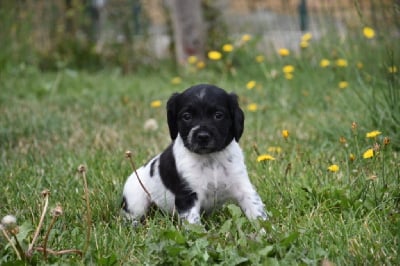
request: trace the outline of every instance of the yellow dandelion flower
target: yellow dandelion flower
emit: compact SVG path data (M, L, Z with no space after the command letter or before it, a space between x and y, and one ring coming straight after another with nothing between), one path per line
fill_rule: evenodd
M328 171L333 172L338 172L339 170L339 166L335 164L334 164L332 166L331 164L328 168Z
M247 110L251 112L256 112L258 109L258 105L255 103L251 103L247 105Z
M162 104L163 103L159 100L155 100L151 102L150 105L152 108L157 108L161 106Z
M283 138L286 139L289 137L289 131L287 130L282 130L282 132L281 133Z
M180 77L175 77L171 79L171 83L175 85L177 85L181 83L182 81Z
M249 34L244 34L241 39L243 42L247 42L247 41L251 40L252 36Z
M198 62L197 62L196 66L198 69L202 69L206 66L205 65L204 61L200 61Z
M341 59L337 59L336 62L336 66L341 67L347 67L348 65L348 63L346 59L345 59L339 58Z
M208 58L211 60L213 60L217 61L221 59L222 58L222 54L220 52L213 50L211 51L209 51L208 54Z
M250 90L254 88L256 85L256 81L252 80L250 81L246 84L246 88Z
M370 39L374 38L375 34L374 28L373 30L371 27L364 27L363 30L363 35L368 39Z
M198 58L196 56L192 55L193 56L189 56L187 59L187 62L190 64L195 64L197 62Z
M362 69L364 66L362 62L357 62L356 66L357 66L358 69Z
M282 152L282 148L278 146L272 146L268 148L268 152L273 153L280 153Z
M290 55L290 51L289 50L285 48L282 48L278 50L278 54L283 57L288 56Z
M222 46L222 50L225 52L232 52L234 50L234 46L231 44L225 44Z
M285 73L285 75L284 75L287 80L289 80L293 79L293 74L291 73Z
M255 59L256 61L256 62L260 63L264 62L264 58L265 59L263 55L257 55Z
M365 159L372 158L374 155L374 151L373 149L369 149L363 153L363 158Z
M352 153L350 153L349 158L350 161L354 161L355 159L355 155Z
M349 85L347 81L342 81L340 82L339 82L338 86L340 89L344 89L348 87L348 85Z
M303 49L308 47L309 46L309 42L305 41L301 41L300 43L300 47L303 48Z
M270 160L274 160L276 159L272 156L268 154L261 154L263 155L259 155L257 158L257 162L260 162Z
M367 133L366 134L366 138L375 138L383 132L377 131L379 130L375 130Z
M325 68L329 66L330 65L330 61L327 59L322 59L320 62L320 67Z
M399 72L398 71L398 70L397 66L391 66L389 67L388 68L388 72L391 73L391 74Z
M306 42L310 41L312 38L312 34L309 32L305 33L301 38L301 41Z
M294 66L290 65L285 65L282 69L283 72L286 73L293 73L295 69Z

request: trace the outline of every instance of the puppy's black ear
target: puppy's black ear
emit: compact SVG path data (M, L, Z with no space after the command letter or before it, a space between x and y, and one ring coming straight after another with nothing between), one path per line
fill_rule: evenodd
M236 94L232 93L228 96L230 96L230 110L233 122L233 128L232 126L233 134L234 136L236 141L240 141L239 140L242 135L244 128L244 114L240 107L239 106L238 101L238 97Z
M169 99L167 103L167 119L170 135L172 140L173 140L177 137L178 133L177 118L177 100L180 94L178 93L174 93Z

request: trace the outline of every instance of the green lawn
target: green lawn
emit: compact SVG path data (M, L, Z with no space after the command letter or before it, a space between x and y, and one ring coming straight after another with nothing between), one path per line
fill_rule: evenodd
M399 65L398 54L388 56L388 47L377 40L361 40L347 43L310 40L310 45L298 54L282 57L272 51L261 63L254 60L256 54L250 43L238 48L218 61L208 61L204 69L197 69L194 65L177 73L162 65L155 71L144 70L130 75L122 75L118 70L108 70L92 73L65 68L55 72L42 72L33 66L18 64L4 68L0 77L0 188L0 215L15 214L19 228L18 238L23 250L27 250L39 222L44 203L41 191L50 189L49 207L35 247L41 247L52 219L51 210L60 203L64 212L56 221L48 236L47 247L55 251L70 249L85 250L85 240L88 228L83 179L76 169L85 164L89 191L91 222L90 244L85 254L47 255L47 263L111 265L116 264L170 264L194 265L211 264L234 265L279 264L283 265L333 263L339 265L394 265L400 263L400 178L398 144L398 122L399 73L392 68ZM156 211L139 228L132 228L120 215L119 210L123 183L132 170L124 155L126 150L132 150L137 167L165 148L170 141L165 118L165 105L169 95L197 83L212 83L238 94L246 116L244 134L240 142L245 154L249 173L271 216L268 222L250 223L236 205L228 205L211 215L203 218L204 227L183 225L175 218ZM0 264L15 265L17 254L2 235L0 239ZM29 260L38 264L46 263L43 252L35 251ZM154 131L144 129L144 122L151 118L157 121L159 129ZM275 160L257 161L258 155L270 154ZM291 76L282 72L285 65L294 66ZM382 134L367 139L366 134L378 129ZM362 158L369 149L374 149L372 158ZM321 59L329 60L329 67L320 67ZM338 66L337 59L346 59L347 66ZM392 42L390 49L398 53L399 45ZM161 100L161 107L151 107L151 102ZM290 134L286 139L281 135L284 129ZM266 235L258 234L262 226L266 231Z

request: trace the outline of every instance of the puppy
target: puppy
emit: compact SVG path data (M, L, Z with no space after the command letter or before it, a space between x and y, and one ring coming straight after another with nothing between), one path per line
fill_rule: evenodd
M146 164L137 170L138 178L134 172L128 178L124 186L122 207L125 213L136 222L145 215L150 205L154 204L163 210L171 213L176 210L180 217L190 223L200 223L200 216L203 211L208 212L221 205L228 200L235 200L249 219L267 219L264 205L249 179L242 152L238 142L243 132L244 120L244 115L238 104L236 94L229 94L222 89L212 85L201 84L192 87L181 93L174 93L167 102L167 119L172 142L166 150L153 158Z

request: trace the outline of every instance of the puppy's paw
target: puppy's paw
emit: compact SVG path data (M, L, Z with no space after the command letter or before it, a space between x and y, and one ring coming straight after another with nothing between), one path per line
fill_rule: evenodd
M269 218L266 212L264 210L261 212L260 213L257 217L263 221L265 221L269 220Z
M198 213L191 210L190 211L180 214L180 218L183 220L187 221L190 224L201 224L200 217L200 215Z
M128 224L134 228L136 228L141 224L141 220L139 219L135 216L123 210L121 210L120 215L121 215L124 222L124 223L128 225Z

